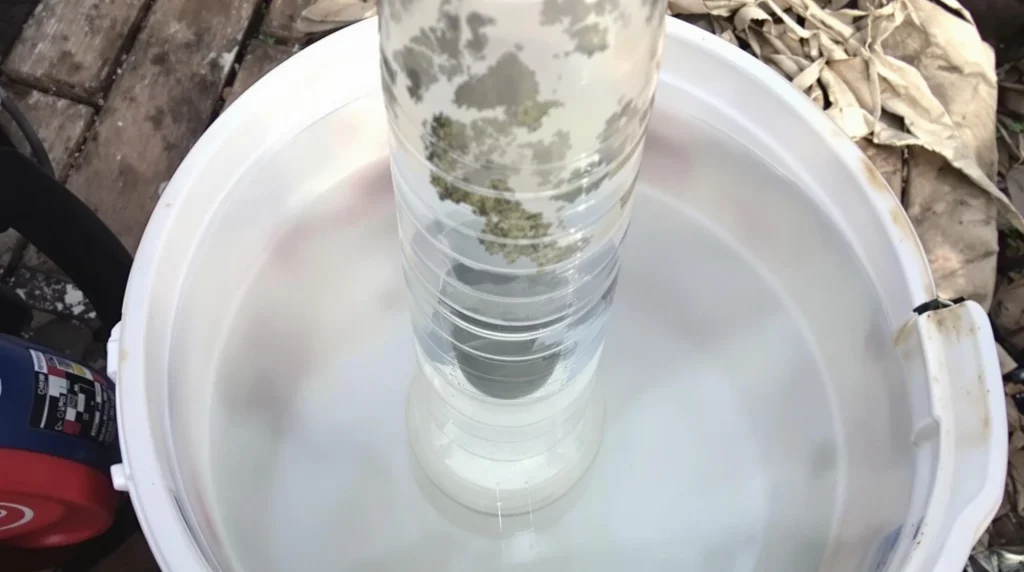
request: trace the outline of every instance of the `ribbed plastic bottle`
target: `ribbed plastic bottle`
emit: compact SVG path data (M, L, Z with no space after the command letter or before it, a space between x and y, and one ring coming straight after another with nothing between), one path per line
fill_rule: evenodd
M603 434L603 409L595 377L619 269L619 247L625 235L660 61L666 0L381 0L380 20L383 87L390 126L393 178L418 361L417 373L410 388L408 415L411 446L427 475L449 496L475 510L499 515L533 511L559 498L580 478L597 454Z

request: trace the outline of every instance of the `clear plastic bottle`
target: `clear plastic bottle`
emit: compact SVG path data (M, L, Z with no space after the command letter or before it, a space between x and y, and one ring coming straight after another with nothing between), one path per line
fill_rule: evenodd
M451 496L474 509L508 514L533 509L560 496L585 471L600 445L601 410L593 383L619 267L618 250L625 233L661 56L666 0L382 0L380 21L383 86L391 129L392 169L420 370L410 392L409 417L412 446L429 476Z

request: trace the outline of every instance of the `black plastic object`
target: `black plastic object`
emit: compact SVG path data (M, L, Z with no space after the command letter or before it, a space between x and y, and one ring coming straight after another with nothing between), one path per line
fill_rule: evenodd
M963 297L959 297L951 300L948 300L937 298L931 300L920 305L913 310L916 314L921 315L929 312L959 304L967 300Z
M30 159L13 148L0 148L0 221L0 229L8 226L17 231L52 261L76 284L93 306L106 334L120 319L124 292L133 258L118 239L84 203Z
M0 334L18 336L29 327L32 317L31 309L24 299L4 284L0 283ZM14 148L14 143L5 131L0 126L0 148ZM0 217L0 233L6 232L10 228L2 222L4 217ZM3 277L5 268L0 267L0 278ZM4 181L0 179L0 186Z
M32 310L24 300L8 287L0 283L0 334L5 334L13 336L18 336L28 328L32 319Z
M32 156L40 167L48 174L52 177L55 177L55 171L44 145L35 131L30 124L28 119L21 110L1 87L0 90L0 107L9 114L15 124L21 131L30 149Z

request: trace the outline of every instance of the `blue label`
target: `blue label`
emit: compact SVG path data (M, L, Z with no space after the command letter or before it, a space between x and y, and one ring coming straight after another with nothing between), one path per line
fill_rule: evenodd
M104 473L120 458L117 442L117 435L114 384L103 375L65 356L24 340L0 335L0 444L0 448L26 451L49 455L90 466Z
M112 443L116 427L114 408L114 396L107 380L86 367L58 356L28 348L33 361L35 373L35 391L29 422L30 427L54 432L70 437L84 439L107 447Z

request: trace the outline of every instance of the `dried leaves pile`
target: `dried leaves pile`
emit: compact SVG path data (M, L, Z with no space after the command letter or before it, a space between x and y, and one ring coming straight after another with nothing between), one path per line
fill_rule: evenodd
M303 33L315 34L334 30L355 22L375 16L377 12L377 0L318 0L301 13L296 23L296 28Z

